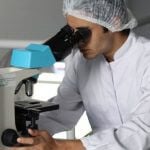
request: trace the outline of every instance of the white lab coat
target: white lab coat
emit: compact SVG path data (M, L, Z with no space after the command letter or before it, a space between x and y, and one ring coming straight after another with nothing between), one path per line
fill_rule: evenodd
M103 55L101 55L92 60L87 60L83 58L82 54L78 51L75 55L70 63L63 81L58 90L58 95L55 99L60 105L60 109L53 112L44 113L40 116L39 125L41 129L48 129L51 134L73 127L76 123L84 111L86 110L91 126L93 130L93 134L87 137L83 137L81 140L84 146L88 150L146 150L150 149L150 41L142 37L138 37L133 33L131 32L127 40L115 54L113 62L109 63L106 60Z

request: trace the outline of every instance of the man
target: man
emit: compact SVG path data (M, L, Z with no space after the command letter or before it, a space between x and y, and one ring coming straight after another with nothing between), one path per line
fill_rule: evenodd
M45 129L49 131L49 133L45 131L29 130L29 133L33 136L28 138L19 138L18 142L29 146L11 148L14 150L94 150L145 150L150 148L150 64L150 41L142 37L138 37L129 30L136 26L136 21L126 6L123 0L64 0L64 13L67 19L67 23L76 31L80 27L87 27L91 32L91 36L86 43L79 43L79 49L73 57L67 68L66 74L62 83L59 88L58 93L54 100L60 104L60 109L56 111L42 114L39 123L40 129ZM74 126L84 111L86 111L93 131L92 135L90 135L79 140L59 140L53 139L51 135L57 132L70 129Z

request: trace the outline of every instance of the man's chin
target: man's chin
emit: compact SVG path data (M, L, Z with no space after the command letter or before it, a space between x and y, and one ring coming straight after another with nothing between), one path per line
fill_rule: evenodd
M93 59L97 57L97 55L91 55L83 54L83 56L84 58L89 60Z

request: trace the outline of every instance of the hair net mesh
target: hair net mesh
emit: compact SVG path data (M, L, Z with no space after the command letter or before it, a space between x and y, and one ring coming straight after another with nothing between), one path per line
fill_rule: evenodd
M123 1L125 0L64 0L63 3L63 11L64 15L69 15L82 19L98 24L107 28L112 32L119 31L126 29L130 29L134 28L137 24L137 22L136 20L130 11L127 7L125 2Z

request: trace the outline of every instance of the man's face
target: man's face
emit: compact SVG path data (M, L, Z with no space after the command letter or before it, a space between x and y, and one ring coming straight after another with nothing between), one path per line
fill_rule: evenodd
M81 27L85 27L87 28L91 31L91 35L87 42L85 43L79 43L79 47L80 51L83 55L85 58L90 59L94 58L100 54L105 53L111 50L112 46L112 32L108 31L109 32L105 32L103 27L97 24L92 23L75 17L68 15L67 18L67 22L69 26L70 26L76 31Z

